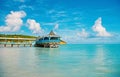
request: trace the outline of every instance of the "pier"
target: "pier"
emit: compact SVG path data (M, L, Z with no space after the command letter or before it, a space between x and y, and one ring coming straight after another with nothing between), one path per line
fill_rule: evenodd
M0 37L0 47L1 45L5 47L10 46L10 47L17 46L17 47L22 46L27 47L25 46L30 46L31 48L32 44L33 43L34 43L36 39L37 38L10 38L4 37Z

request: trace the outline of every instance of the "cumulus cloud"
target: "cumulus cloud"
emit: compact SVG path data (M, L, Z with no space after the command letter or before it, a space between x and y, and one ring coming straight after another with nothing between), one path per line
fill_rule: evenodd
M38 23L33 19L28 19L27 22L28 25L27 25L29 29L34 33L32 34L42 33L43 31L39 23Z
M23 11L14 11L16 12L12 11L11 10L10 14L7 15L5 19L5 26L0 26L0 32L14 32L19 31L22 25L23 25L23 21L22 18L26 16L26 13Z
M83 38L89 37L88 36L88 34L85 29L82 29L82 31L77 33L77 35Z
M105 27L102 26L102 20L100 16L95 22L95 23L92 28L93 31L98 33L97 34L96 36L100 36L105 37L111 36L111 34L110 33L106 31Z
M57 24L54 26L54 30L58 29L59 28L59 24Z

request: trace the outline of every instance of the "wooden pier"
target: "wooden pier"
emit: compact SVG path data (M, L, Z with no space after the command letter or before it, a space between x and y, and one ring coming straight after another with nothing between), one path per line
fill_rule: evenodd
M36 39L34 38L10 38L0 37L0 46L7 47L7 46L14 47L15 46L20 47L21 46L26 47L27 46L32 47L32 43L35 42Z
M23 46L24 47L28 47L26 46L32 47L32 46L31 42L30 44L0 44L1 46L8 47L6 46L14 47L14 46L18 47Z

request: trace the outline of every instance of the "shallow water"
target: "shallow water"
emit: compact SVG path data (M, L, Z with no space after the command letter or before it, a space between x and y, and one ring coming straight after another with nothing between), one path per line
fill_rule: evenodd
M1 47L0 50L0 77L120 77L120 44L107 44L103 45L89 44L70 44L68 45L62 45L58 48L48 48L30 47Z

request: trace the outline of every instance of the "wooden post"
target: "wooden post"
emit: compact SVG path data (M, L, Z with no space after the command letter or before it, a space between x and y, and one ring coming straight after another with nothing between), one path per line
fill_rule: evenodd
M33 44L30 44L30 48L32 45Z
M45 45L44 43L44 47L45 49Z
M16 46L19 47L19 44Z
M6 44L4 44L4 47L6 47Z
M11 47L13 47L13 44L11 44Z
M24 46L25 48L25 43Z

